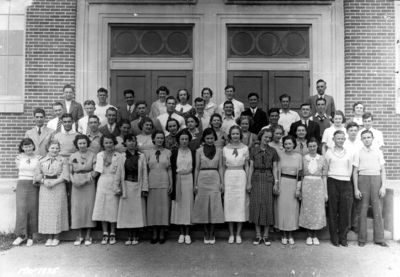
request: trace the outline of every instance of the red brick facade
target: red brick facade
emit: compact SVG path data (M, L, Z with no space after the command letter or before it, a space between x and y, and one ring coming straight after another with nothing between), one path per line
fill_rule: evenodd
M352 115L351 106L358 99L366 104L367 110L375 114L375 126L384 132L386 146L384 155L387 161L388 179L400 179L400 158L398 154L400 142L396 139L400 133L399 116L395 114L395 77L394 73L395 63L394 57L395 53L395 28L394 7L393 0L344 0L345 36L345 89L346 115ZM34 0L27 10L26 26L25 93L25 110L24 114L14 113L0 114L2 119L0 123L1 134L0 141L0 178L17 178L17 173L13 161L17 152L17 146L25 131L33 127L32 112L35 107L43 107L51 118L51 103L60 98L62 86L67 83L75 84L75 38L77 6L75 0L46 0L38 1Z

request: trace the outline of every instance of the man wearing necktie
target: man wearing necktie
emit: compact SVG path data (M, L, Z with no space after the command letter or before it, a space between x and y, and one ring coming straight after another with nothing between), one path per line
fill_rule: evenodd
M126 119L130 121L131 122L136 119L138 118L137 111L134 109L138 106L134 103L135 98L133 89L128 89L123 92L126 103L126 105L118 109L117 122L121 121L121 119Z
M200 132L201 132L210 126L210 116L208 116L205 112L204 114L205 105L205 101L203 98L199 97L197 97L194 101L196 111L196 115L195 115L199 120L201 124L198 126Z
M47 127L54 130L55 132L56 133L60 133L58 132L65 133L64 127L63 127L61 118L64 113L63 104L59 102L55 102L53 105L53 112L55 116L56 117L52 119L47 123ZM72 127L75 131L75 123L73 123Z
M45 111L41 108L36 108L33 113L35 124L36 126L26 132L24 137L32 139L35 145L35 154L38 154L44 157L47 155L47 150L45 149L49 141L54 130L51 129L45 126L44 123L46 116Z
M259 96L256 92L250 92L248 96L248 100L250 108L246 109L242 114L242 115L246 115L252 117L254 123L248 128L251 133L258 134L262 128L268 125L269 123L268 117L266 113L262 109L258 108Z
M333 97L324 93L327 87L325 80L319 79L316 84L317 94L309 97L306 102L307 103L311 105L311 110L313 115L317 113L316 102L316 100L320 98L324 98L326 100L325 111L325 112L327 116L331 116L333 118L335 110L335 103Z
M320 125L320 131L321 137L322 137L325 130L331 126L331 116L329 116L325 113L326 107L326 99L324 98L320 98L316 100L316 106L317 112L313 118L313 121Z
M178 130L182 130L182 129L186 128L185 120L182 116L178 115L175 111L176 105L177 100L172 96L167 96L166 101L167 113L161 115L156 118L154 122L156 130L160 130L164 132L165 136L169 136L169 132L166 129L166 124L169 118L173 118L177 120L179 122L179 126Z
M303 125L307 126L307 133L306 138L307 142L311 137L315 137L320 143L321 141L321 137L319 124L315 122L310 119L311 115L311 108L310 104L306 103L303 103L300 108L300 120L295 122L291 124L289 134L296 138L297 138L296 131L298 125Z
M139 127L139 124L143 118L147 116L147 103L144 101L141 100L136 103L136 112L138 117L134 120L131 123L131 133L136 136L138 135L142 132ZM154 125L154 120L152 120L153 122L153 127Z
M118 136L120 135L120 131L117 125L117 121L116 123L117 117L117 110L113 107L109 107L106 112L107 124L98 129L100 130L100 132L104 135L115 134L113 135Z
M88 134L90 130L89 129L89 117L90 115L94 115L94 113L96 109L96 105L94 101L92 100L88 100L84 102L84 108L86 112L87 115L82 118L78 121L78 132L82 134Z

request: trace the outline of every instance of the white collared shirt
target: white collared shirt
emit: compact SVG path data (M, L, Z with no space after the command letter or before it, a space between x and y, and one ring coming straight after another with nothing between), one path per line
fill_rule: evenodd
M163 133L164 131L165 136L169 136L169 132L165 129L167 121L168 121L169 116L168 112L157 117L158 120L161 126ZM170 116L173 118L177 120L178 120L180 127L179 125L178 131L186 128L185 119L181 116L175 113L175 112Z
M112 125L111 126L108 122L107 125L108 131L109 129L111 133L113 133L116 127L116 123L115 123Z
M328 148L332 148L336 145L335 144L333 140L333 135L336 131L340 130L344 132L347 141L348 135L345 128L342 126L338 129L333 125L330 127L325 129L323 135L322 139L322 143L326 143L326 144Z
M210 117L215 113L217 112L218 108L214 103L210 101L209 103L205 105L204 112L204 114L208 115Z
M244 106L242 102L235 100L237 99L231 99L233 100L229 100L233 103L234 107L234 116L236 120L241 114L244 110ZM219 106L219 113L224 119L225 114L223 108L223 106L226 100Z
M298 113L289 109L287 113L285 113L281 108L280 111L280 117L277 123L283 126L286 133L289 133L291 124L300 120L300 117Z
M371 127L369 130L372 132L374 137L372 145L377 147L379 150L379 148L384 146L384 141L382 132L378 130ZM361 135L364 130L366 130L366 128L362 128L361 131L360 129L357 135L357 138L361 140Z
M200 118L198 114L194 115L200 120L202 125L202 129L203 131L210 126L210 116L209 116L203 112L203 114Z
M131 113L132 113L135 107L135 104L134 104L131 106L127 105L127 111Z
M227 134L229 134L229 131L231 127L237 125L236 122L235 118L231 117L227 118L229 117L224 117L223 120L222 124L220 129Z
M65 100L66 105L66 109L67 113L70 113L71 112L70 108L71 109L72 100L70 101Z

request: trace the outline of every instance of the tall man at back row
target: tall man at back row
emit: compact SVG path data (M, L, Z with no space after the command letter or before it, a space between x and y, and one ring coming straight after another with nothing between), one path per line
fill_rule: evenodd
M327 87L325 81L321 79L319 79L316 84L317 84L317 90L318 94L317 95L313 95L308 98L306 102L307 103L311 105L311 109L312 113L310 114L314 115L317 113L316 100L319 98L324 98L326 101L325 112L327 116L331 116L332 118L334 117L335 107L335 103L333 97L324 93Z
M126 103L127 104L118 109L117 122L120 122L121 119L126 119L130 121L130 122L136 119L137 119L136 106L134 102L135 98L133 89L128 89L123 92Z
M254 123L250 126L249 130L251 133L258 134L262 128L268 125L269 124L268 119L266 112L265 112L259 108L258 109L259 95L254 92L250 92L248 96L248 100L250 108L246 109L242 114L242 115L246 115L251 117L252 118Z
M77 125L80 118L81 119L84 115L82 105L74 100L75 96L75 89L70 85L68 84L63 87L64 98L66 98L61 102L63 105L63 114L67 113L71 114L73 118L73 122Z
M284 94L279 97L281 105L280 114L278 124L282 125L284 128L285 133L289 133L291 124L295 122L300 120L300 117L298 113L292 110L290 110L290 106L291 96L286 94Z

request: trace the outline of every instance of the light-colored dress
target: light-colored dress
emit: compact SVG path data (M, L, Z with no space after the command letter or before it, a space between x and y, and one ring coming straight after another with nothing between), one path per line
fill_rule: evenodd
M116 136L116 139L118 143L119 144L115 145L115 150L119 152L120 153L124 153L127 149L127 148L124 143L122 137L118 136L117 138Z
M158 116L163 114L167 112L166 105L166 104L164 101L163 103L158 100L154 102L153 102L150 109L149 117L153 119L157 118Z
M148 226L166 226L170 224L170 213L171 201L168 192L169 181L168 170L170 167L170 163L171 151L165 148L162 150L151 149L146 152L146 160L150 170L149 177L149 191L147 201L147 220Z
M177 183L180 177L181 195L180 200L177 199L172 201L171 218L171 224L187 225L191 225L191 218L193 211L194 198L193 187L193 179L192 156L191 151L187 151L187 153L182 153L182 151L178 150L177 164L176 177Z
M226 222L244 222L249 219L247 214L246 216L246 211L248 212L249 208L245 202L250 202L246 190L246 184L247 182L246 173L244 169L245 164L249 159L249 151L248 147L241 143L237 148L229 144L223 148L223 155L227 170L226 168L224 179L225 184L224 207L224 216Z
M90 181L90 176L94 169L96 162L96 154L90 151L82 154L78 151L70 156L69 160L69 164L74 169L71 173L74 177L74 182L72 183L71 196L71 229L90 228L95 227L97 223L92 220L93 212L96 194L95 180Z
M113 223L117 221L119 201L119 196L116 196L113 187L113 183L116 173L118 164L118 160L121 154L117 152L114 152L110 163L105 161L105 157L106 157L104 152L97 153L97 160L96 164L95 171L101 174L98 181L95 202L92 219L95 221L104 221Z
M293 231L298 229L299 225L299 202L295 195L297 184L297 180L300 173L301 175L302 165L302 158L300 154L296 153L292 153L292 155L288 155L285 153L280 157L281 159L279 165L279 171L281 175L279 185L280 193L276 199L275 220L275 227L283 231Z
M57 234L69 230L68 213L68 206L65 182L64 182L47 189L44 185L41 185L39 196L39 233L46 234ZM63 179L67 182L69 181L69 166L68 161L60 156L54 157L48 156L40 160L35 170L34 180L37 181L43 178L46 179L46 176L56 176Z
M310 155L303 156L303 174L304 178L302 184L302 202L299 220L299 226L313 230L319 230L326 226L325 199L325 190L322 178L323 177L327 176L328 166L324 157L317 154L313 159Z
M17 236L33 234L38 232L38 221L39 199L39 186L35 185L33 179L35 170L39 162L42 157L39 155L35 155L32 157L28 157L24 155L18 155L15 161L18 167L18 179L16 191L16 223L14 232Z
M128 151L122 154L118 162L117 174L113 184L115 193L123 192L119 202L117 228L138 228L147 226L146 213L146 203L145 198L141 196L143 191L148 191L148 179L146 159L145 155L141 153L138 155L133 155Z
M200 155L200 172L198 173L197 184L197 194L195 198L193 213L192 222L196 224L206 224L210 223L215 224L224 222L224 215L220 188L221 182L219 172L218 173L220 159L222 159L222 150L216 147L216 154L211 160L204 155L204 148L202 147L195 152Z
M152 149L153 149L154 145L152 140L151 135L145 135L141 134L137 136L138 150L143 153L146 153L143 151L146 151Z

